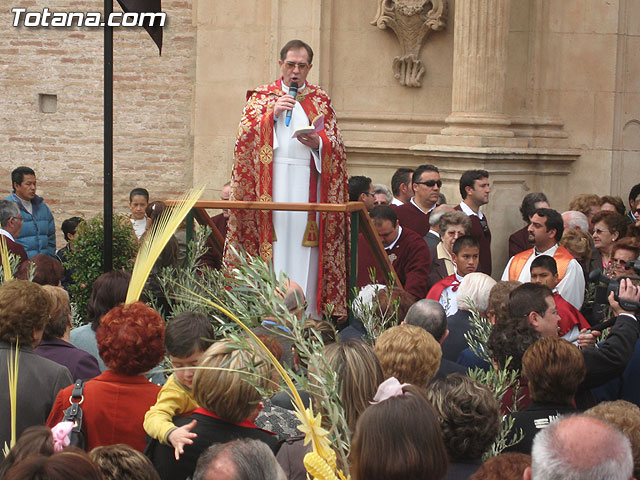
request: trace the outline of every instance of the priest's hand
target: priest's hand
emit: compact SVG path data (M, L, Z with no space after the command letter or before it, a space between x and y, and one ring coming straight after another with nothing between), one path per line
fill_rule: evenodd
M309 147L313 150L318 150L320 141L318 133L311 133L309 134L299 135L298 139L301 143Z
M283 111L292 110L295 106L296 101L294 97L288 94L286 94L280 97L279 97L274 106L274 114L275 118L279 118Z

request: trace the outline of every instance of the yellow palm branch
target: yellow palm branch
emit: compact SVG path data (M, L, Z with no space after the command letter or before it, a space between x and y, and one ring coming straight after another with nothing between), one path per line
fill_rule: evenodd
M11 421L10 430L11 434L9 447L12 449L16 442L17 402L18 378L18 371L19 363L18 365L19 354L18 343L16 340L14 358L11 357L11 350L7 352L8 360L7 366L8 370L9 395L10 397L10 423Z
M131 279L127 293L125 304L129 304L138 300L153 266L175 231L202 194L205 188L203 185L199 190L193 189L188 192L172 206L165 210L161 216L156 220L147 234L138 252L134 266Z
M331 448L328 441L328 432L321 427L321 414L314 415L312 407L306 408L296 388L294 383L280 363L258 337L236 316L223 306L188 289L180 286L185 290L198 299L218 310L232 320L246 332L269 359L285 382L291 393L296 415L302 425L298 427L305 435L304 446L311 442L314 455L310 455L309 459L305 458L305 466L309 465L308 471L318 480L333 480L344 479L342 472L338 471L339 478L334 472L336 468L336 454ZM320 469L319 465L325 467Z
M0 255L2 263L2 267L3 269L5 282L11 281L12 277L9 254L7 246L5 236L0 234Z

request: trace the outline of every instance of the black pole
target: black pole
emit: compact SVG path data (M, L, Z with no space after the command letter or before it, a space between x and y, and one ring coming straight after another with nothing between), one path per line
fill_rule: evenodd
M108 24L108 20L113 10L113 0L104 0L104 18L106 24L104 28L104 203L104 273L113 270L113 29Z

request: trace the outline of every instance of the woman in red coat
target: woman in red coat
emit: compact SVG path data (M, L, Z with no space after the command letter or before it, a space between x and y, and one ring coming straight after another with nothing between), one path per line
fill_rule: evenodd
M97 331L96 336L100 355L109 369L85 384L82 403L83 419L82 429L85 435L87 451L99 446L125 443L140 451L145 449L145 433L143 427L143 421L146 411L155 404L160 387L150 382L142 374L159 363L164 354L164 322L157 312L139 301L129 305L119 305L104 316ZM65 409L69 407L73 384L59 392L46 424L52 427L63 419Z

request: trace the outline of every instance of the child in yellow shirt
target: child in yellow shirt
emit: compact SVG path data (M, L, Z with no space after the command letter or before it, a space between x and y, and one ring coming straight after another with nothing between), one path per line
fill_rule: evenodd
M214 337L213 327L205 314L186 312L178 315L168 323L165 333L165 345L168 356L175 370L160 391L158 395L156 404L146 413L143 425L147 434L164 444L174 446L176 460L182 454L184 445L192 444L196 434L190 431L196 426L196 420L178 428L173 422L173 418L177 416L186 416L199 407L192 395L191 387L196 366L205 350L209 347Z

